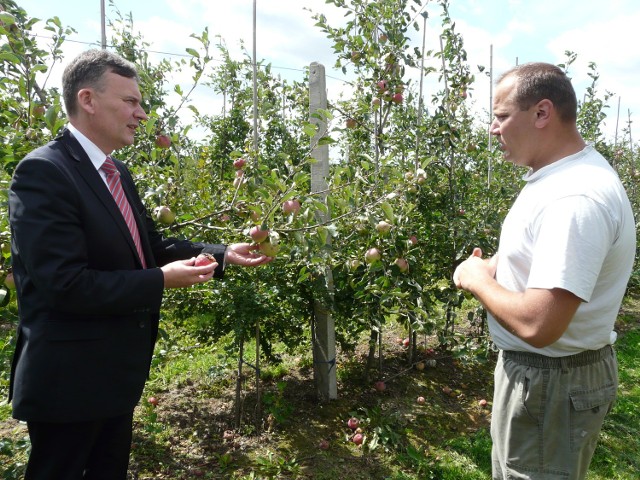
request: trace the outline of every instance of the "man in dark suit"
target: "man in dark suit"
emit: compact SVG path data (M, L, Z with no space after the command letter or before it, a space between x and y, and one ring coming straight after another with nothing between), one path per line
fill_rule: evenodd
M25 157L16 168L9 193L13 269L18 298L20 321L11 379L11 394L14 417L27 422L32 448L26 475L26 480L126 479L131 439L133 411L140 398L147 377L158 329L159 313L164 289L190 286L223 275L224 265L259 266L270 259L254 252L251 244L215 245L161 237L147 213L125 165L109 156L114 150L132 144L139 123L147 118L142 107L135 66L108 51L90 50L73 60L63 74L63 96L70 124L59 137ZM209 252L216 260L206 266L196 266L196 257Z

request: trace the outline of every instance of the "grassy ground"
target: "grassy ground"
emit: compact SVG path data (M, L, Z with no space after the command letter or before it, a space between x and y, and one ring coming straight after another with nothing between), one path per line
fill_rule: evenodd
M385 335L385 361L381 376L387 388L382 393L372 388L372 381L363 381L364 351L338 357L339 399L323 404L315 399L309 345L303 345L297 353L285 355L281 365L262 365L262 412L258 419L255 385L250 368L242 385L241 426L235 429L235 372L237 359L227 354L223 345L201 345L184 335L175 343L161 343L143 399L136 412L130 472L130 479L307 479L478 480L490 478L490 441L488 430L494 359L463 361L446 352L422 350L419 360L435 360L435 366L419 370L408 364L404 348L395 342L399 331L389 330ZM612 414L607 417L588 480L635 479L640 468L640 379L640 301L627 299L619 321L620 338L617 344L621 381L618 401ZM0 407L0 471L5 479L21 478L28 451L25 426L10 419L7 405ZM352 416L358 417L365 440L360 447L349 441L354 434L345 422ZM147 402L150 397L157 399L157 405ZM244 356L251 364L252 351ZM1 334L8 336L6 327Z

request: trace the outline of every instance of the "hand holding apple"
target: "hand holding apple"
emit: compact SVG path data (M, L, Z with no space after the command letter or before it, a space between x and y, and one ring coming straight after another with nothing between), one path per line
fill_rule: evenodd
M238 243L227 246L225 254L225 262L229 264L233 264L241 266L259 266L271 262L274 258L256 252L258 249L258 245L254 245L249 243Z

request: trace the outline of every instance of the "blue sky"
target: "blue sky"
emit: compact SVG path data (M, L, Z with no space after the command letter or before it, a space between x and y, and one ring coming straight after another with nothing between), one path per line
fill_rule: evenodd
M496 75L515 64L531 61L563 62L567 50L578 53L578 60L570 70L580 98L589 82L587 64L594 61L600 74L598 90L613 92L605 131L613 138L620 100L620 134L631 110L632 119L640 113L640 96L636 85L640 70L640 52L638 48L640 17L640 3L636 0L534 0L450 0L450 14L463 38L472 70L478 65L489 67L491 60ZM211 36L220 35L232 52L237 51L241 39L251 51L253 26L253 0L112 0L122 14L132 13L135 27L155 51L181 54L196 42L188 36L208 27ZM314 60L327 66L329 95L344 88L343 75L332 70L334 59L329 42L313 24L312 12L324 13L335 25L342 21L343 11L320 0L257 0L258 16L257 24L258 58L272 64L276 73L302 79L302 69ZM65 51L68 58L100 40L100 0L67 0L60 2L45 0L18 0L19 4L32 16L44 19L57 15L64 25L73 26L78 32L67 42ZM440 6L436 0L421 0L430 17L427 23L427 48L438 48L437 35L440 31ZM489 109L489 78L479 76L472 97L479 109ZM193 100L206 102L208 93L199 91ZM423 33L415 32L414 46L421 47ZM114 18L114 10L106 0L107 17ZM189 82L186 78L175 81Z

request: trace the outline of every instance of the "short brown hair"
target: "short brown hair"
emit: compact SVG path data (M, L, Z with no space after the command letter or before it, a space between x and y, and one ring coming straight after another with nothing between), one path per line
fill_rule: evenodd
M561 120L565 122L575 122L577 117L577 98L570 79L562 69L554 65L540 62L532 62L519 65L503 73L498 79L498 84L508 77L515 77L517 81L515 99L516 103L521 110L527 110L542 100L547 99L552 102Z
M63 72L62 81L63 98L68 116L74 115L77 111L77 94L82 88L91 87L100 89L103 76L106 72L111 72L127 78L133 78L138 81L138 75L135 65L114 53L104 50L91 49L82 53L69 63Z

